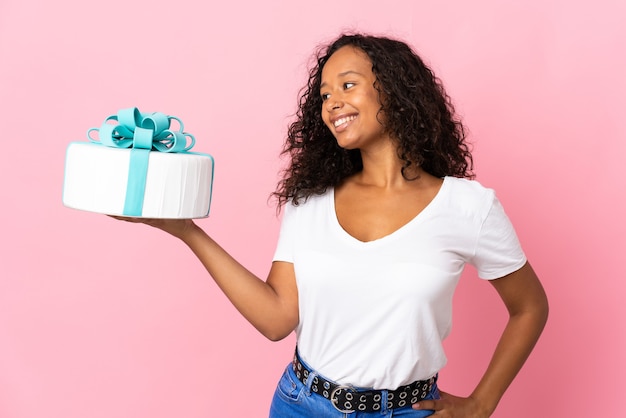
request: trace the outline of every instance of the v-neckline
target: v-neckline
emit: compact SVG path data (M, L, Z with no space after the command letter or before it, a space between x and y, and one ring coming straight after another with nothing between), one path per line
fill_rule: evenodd
M372 245L392 239L396 236L401 235L404 230L408 229L412 225L424 218L440 198L448 182L446 177L444 177L439 189L429 203L411 219L390 233L375 239L367 241L360 240L345 230L341 224L337 215L335 199L335 189L333 188L330 195L330 206L331 216L334 225L339 234L349 241L351 241L359 245Z

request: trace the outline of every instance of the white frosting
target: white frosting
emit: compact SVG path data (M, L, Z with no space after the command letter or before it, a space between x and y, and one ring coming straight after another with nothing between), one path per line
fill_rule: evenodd
M172 153L150 152L149 162L141 217L152 218L200 218L208 216L211 198L214 161L210 155L190 153ZM112 215L124 215L124 208L131 150L104 146L96 144L74 142L69 145L66 154L63 202L65 206L76 209Z

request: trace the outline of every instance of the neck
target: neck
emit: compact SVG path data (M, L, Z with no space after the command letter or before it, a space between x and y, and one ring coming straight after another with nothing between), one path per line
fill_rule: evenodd
M402 174L402 168L405 163L397 155L397 151L394 144L390 143L388 147L374 151L370 150L361 150L361 155L363 163L363 169L358 175L358 180L362 183L383 188L393 188L406 186L407 182L412 181L406 179ZM423 175L424 171L418 166L413 165L404 171L408 179L417 179Z

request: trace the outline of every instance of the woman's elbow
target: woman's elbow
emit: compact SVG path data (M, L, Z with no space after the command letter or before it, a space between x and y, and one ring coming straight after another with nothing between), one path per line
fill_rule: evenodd
M275 342L282 340L291 334L295 329L298 324L298 320L296 319L285 321L272 321L264 326L258 326L257 329L261 334L269 340Z
M269 340L273 342L281 341L285 338L290 335L293 330L289 330L259 330L262 334L265 337Z

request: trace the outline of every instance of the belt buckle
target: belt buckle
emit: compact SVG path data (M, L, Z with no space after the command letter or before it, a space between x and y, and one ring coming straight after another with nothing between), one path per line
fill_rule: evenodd
M329 399L333 407L337 410L342 413L348 413L355 412L357 409L352 407L352 402L354 399L354 395L356 392L353 387L346 385L339 385L332 390L330 394ZM336 403L338 400L336 395L343 390L347 391L345 397L348 402L344 405L345 409L340 408ZM349 403L351 405L346 405Z

